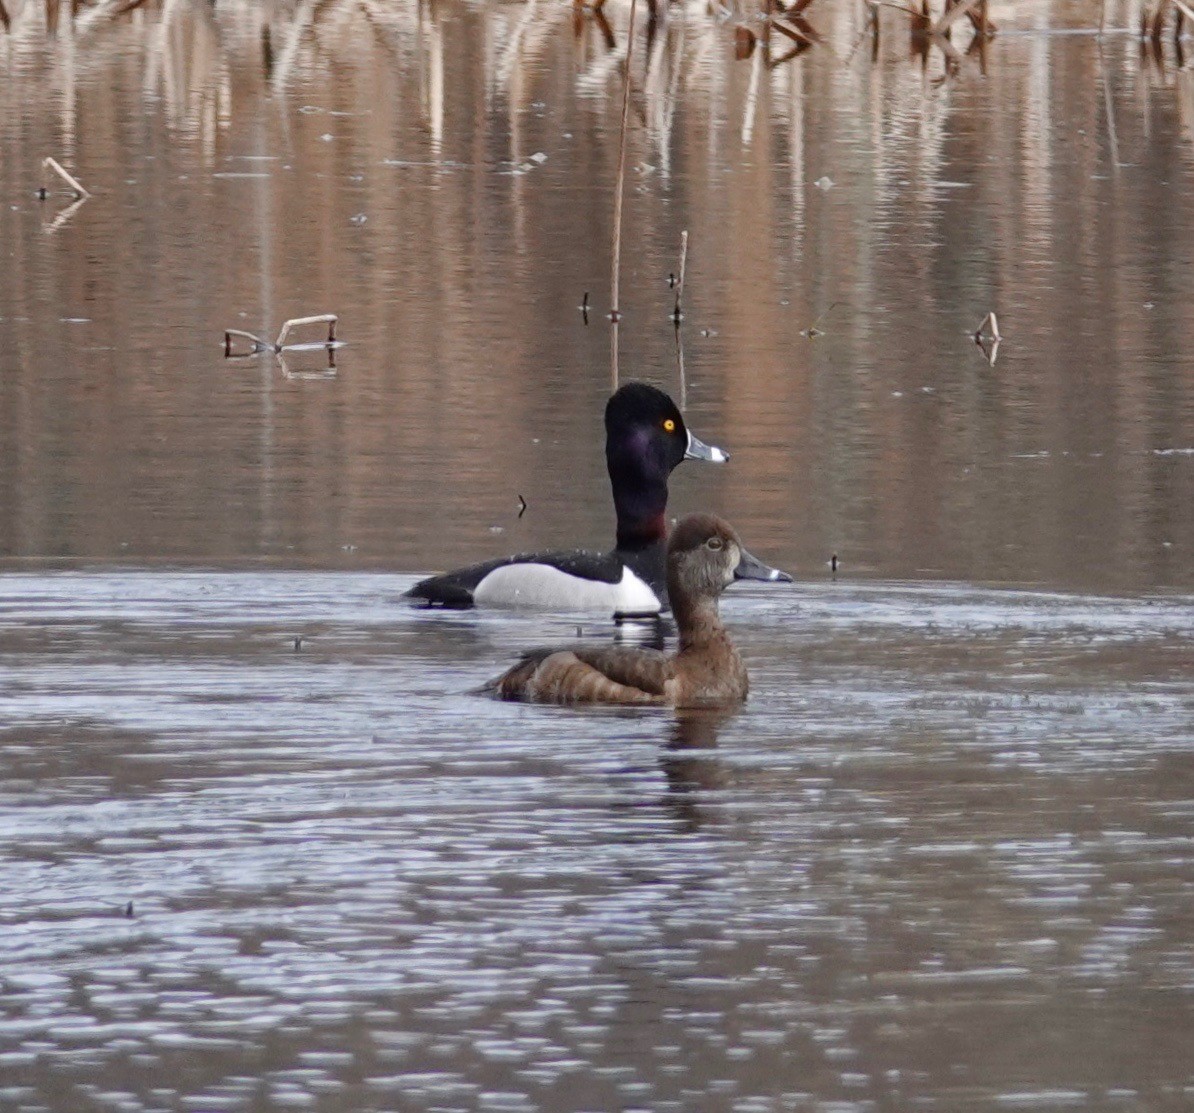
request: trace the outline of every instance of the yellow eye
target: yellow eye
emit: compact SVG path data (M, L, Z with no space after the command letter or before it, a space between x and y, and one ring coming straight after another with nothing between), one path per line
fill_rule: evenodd
M663 427L666 432L670 433L674 432L676 428L676 424L674 420L670 418L663 420Z

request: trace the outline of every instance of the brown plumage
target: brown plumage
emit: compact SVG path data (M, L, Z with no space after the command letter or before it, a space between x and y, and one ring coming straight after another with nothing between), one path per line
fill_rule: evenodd
M668 591L679 633L680 649L674 656L647 648L581 645L537 650L525 655L516 665L486 686L504 699L563 704L577 703L670 705L680 707L733 705L745 699L749 688L747 670L720 619L717 598L737 578L771 579L775 574L748 553L730 524L711 514L694 514L683 519L672 534L667 553Z

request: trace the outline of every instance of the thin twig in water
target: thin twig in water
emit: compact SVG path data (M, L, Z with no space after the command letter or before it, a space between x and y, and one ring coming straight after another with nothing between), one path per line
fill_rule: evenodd
M685 279L689 232L685 229L681 234L681 255L678 281L675 288L675 299L672 319L678 325L682 319L682 301Z
M324 324L328 326L326 340L315 346L333 349L337 346L336 337L336 327L338 320L337 314L321 314L306 317L290 319L283 323L276 341L271 342L245 330L235 329L225 329L224 353L226 358L240 358L270 351L280 356L288 346L286 342L291 332L297 328L313 324ZM238 338L249 342L250 348L247 352L233 353L233 338Z
M336 340L335 332L338 319L336 314L320 314L311 316L286 320L282 326L274 346L277 351L286 347L286 339L295 328L313 324L328 324L328 333L326 343L331 346Z
M835 301L806 329L801 331L801 335L809 339L814 339L818 336L823 335L823 331L818 326L839 303Z
M44 172L47 168L55 173L75 192L78 198L83 199L91 196L90 192L74 177L68 172L52 157L48 157L43 160L43 184L39 195L43 200L49 194L45 184Z
M974 334L974 339L977 341L982 337L988 324L990 325L989 338L997 342L1002 340L999 330L997 318L994 312L988 312Z
M974 341L983 353L989 365L993 367L996 361L1001 340L997 318L993 312L989 312L973 335ZM988 324L990 325L990 332L986 331Z

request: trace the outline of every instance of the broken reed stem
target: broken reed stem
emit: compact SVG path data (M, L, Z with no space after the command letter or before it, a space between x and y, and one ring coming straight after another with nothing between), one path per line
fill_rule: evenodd
M619 293L621 232L624 185L626 140L628 123L632 58L637 0L631 0L626 60L626 66L621 120L615 196L611 288L611 319L616 322L620 317Z
M248 341L251 346L247 353L237 353L238 356L258 354L265 351L272 351L279 356L287 348L286 341L291 331L296 328L314 324L328 324L327 337L322 345L332 350L336 345L336 327L339 317L335 314L321 314L306 317L290 319L283 323L276 342L271 342L245 330L233 329L225 329L224 353L226 358L233 358L233 337Z
M682 319L682 301L685 279L689 232L685 229L681 234L681 251L679 271L679 277L676 289L673 317L674 322L678 325Z
M55 173L74 191L79 198L86 198L91 196L90 192L83 187L81 183L67 171L52 157L46 157L43 161L43 193L45 193L44 172L47 168Z
M1002 340L999 330L997 319L994 312L988 312L973 335L976 342L981 339L988 324L990 325L990 339L997 342Z
M332 345L335 340L335 331L338 318L335 314L320 314L301 318L290 319L284 322L274 346L279 351L286 346L286 340L292 330L296 328L312 324L328 324L327 344Z

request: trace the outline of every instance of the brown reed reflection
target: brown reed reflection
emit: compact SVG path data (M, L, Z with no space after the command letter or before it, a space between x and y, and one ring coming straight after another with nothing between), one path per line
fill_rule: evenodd
M61 6L53 32L44 2L6 0L0 130L0 233L10 262L0 280L0 329L13 364L0 387L9 423L0 436L0 523L5 553L186 554L360 554L413 571L571 538L596 544L608 531L604 462L590 444L610 383L608 329L584 328L583 291L593 291L589 319L604 323L622 76L629 74L621 375L651 378L680 396L736 455L726 477L679 476L677 505L731 510L777 561L818 573L827 553L840 552L853 571L1133 586L1191 582L1190 372L1180 357L1190 328L1189 217L1177 199L1194 166L1193 76L1166 32L1160 65L1122 32L1138 7L1109 2L1105 40L1055 31L1097 28L1102 4L992 4L1000 34L981 40L965 15L950 30L960 70L936 42L911 58L909 14L856 5L815 3L799 10L819 39L786 65L767 66L761 41L739 61L737 26L762 30L760 5L713 13L697 3L660 7L626 63L628 2L609 0L602 7L324 2ZM250 333L320 307L341 312L352 343L337 359L337 391L275 394L277 370L219 379L218 338L230 324ZM95 194L79 209L35 201L39 162L50 156ZM681 335L670 319L680 234L693 243ZM998 355L971 340L977 321L995 310L1005 337ZM503 516L521 493L536 510L514 524ZM424 537L411 523L431 520L441 533Z

